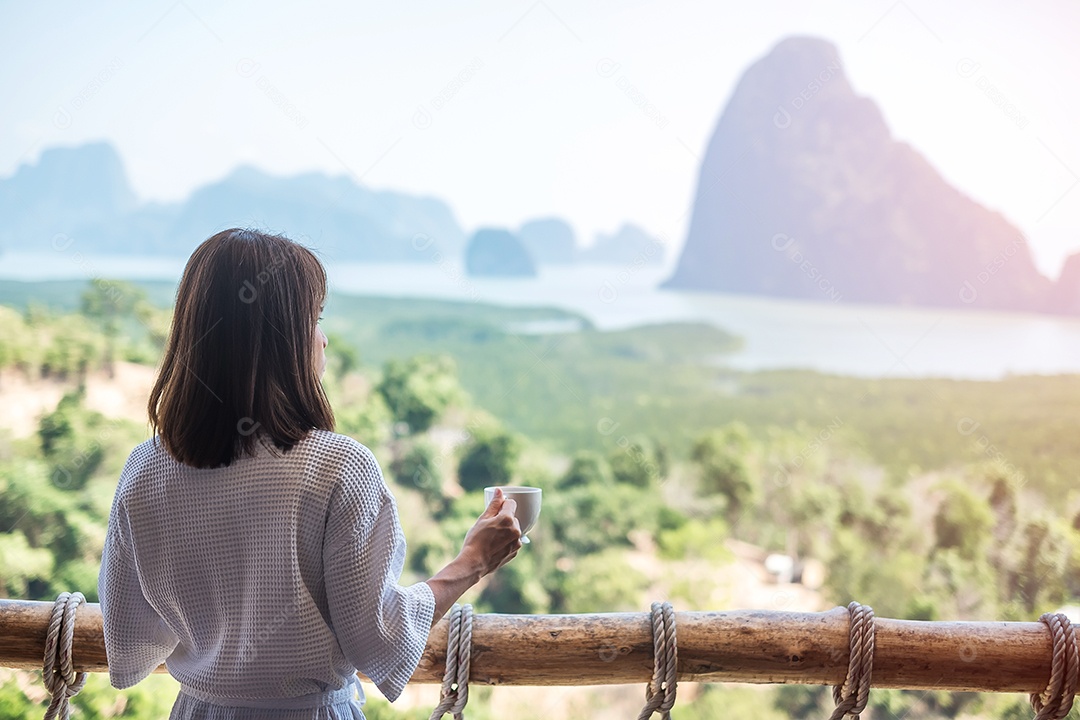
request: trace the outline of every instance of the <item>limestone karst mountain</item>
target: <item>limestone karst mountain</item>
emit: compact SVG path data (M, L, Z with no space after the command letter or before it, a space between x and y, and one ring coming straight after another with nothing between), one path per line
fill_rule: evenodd
M1022 232L1008 220L951 187L917 150L893 138L875 102L852 91L835 46L818 38L796 37L786 39L746 70L722 114L703 159L687 241L675 271L665 287L765 295L812 300L1064 312L1071 309L1054 303L1053 283L1037 271Z
M476 276L531 277L538 275L536 265L531 255L519 237L507 230L496 228L481 228L474 233L469 242L465 255L465 265L468 275Z

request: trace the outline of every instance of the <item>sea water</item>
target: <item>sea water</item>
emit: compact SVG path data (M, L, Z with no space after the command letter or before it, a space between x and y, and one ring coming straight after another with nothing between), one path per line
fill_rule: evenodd
M480 278L467 276L459 263L444 260L407 264L376 264L325 260L332 291L365 295L424 298L513 305L558 307L584 315L599 329L616 329L645 324L678 321L709 323L743 338L741 349L712 359L719 365L748 370L786 368L803 368L844 375L997 379L1009 374L1051 374L1080 372L1080 319L1031 314L797 301L751 296L663 290L658 287L670 274L670 267L581 265L542 267L538 278ZM0 279L32 280L113 278L177 281L187 258L100 256L59 257L55 254L6 253L0 257ZM572 332L579 326L572 320L509 330L525 332Z

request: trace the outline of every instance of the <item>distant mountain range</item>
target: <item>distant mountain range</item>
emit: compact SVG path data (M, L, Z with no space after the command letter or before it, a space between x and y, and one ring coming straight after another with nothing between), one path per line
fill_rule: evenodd
M503 228L481 228L471 237L466 249L465 262L467 272L472 275L519 277L536 276L538 265L597 264L622 266L626 268L661 264L664 256L664 244L635 225L626 222L613 236L599 233L594 244L586 249L578 246L574 232L566 222L558 218L543 218L527 222L515 233Z
M703 158L688 237L667 288L753 294L828 302L857 302L1080 314L1080 254L1069 258L1057 283L1038 273L1022 232L1008 220L954 189L913 147L893 139L876 103L853 93L835 46L822 39L797 37L784 40L743 74L720 119ZM82 252L184 256L212 232L231 226L251 226L288 234L318 249L327 260L430 262L435 253L465 260L472 273L517 275L533 273L537 264L600 263L633 266L663 262L665 244L630 223L583 249L569 223L555 216L528 221L517 230L486 228L504 234L480 243L477 254L466 258L466 236L448 205L439 199L363 188L347 177L313 173L279 178L242 166L220 181L201 187L180 204L140 203L129 185L120 158L110 144L96 143L73 148L53 148L0 183L0 250L44 251L73 240Z
M855 94L846 77L836 48L825 40L799 37L786 39L744 73L721 117L703 159L690 228L677 268L665 287L756 294L809 300L1080 313L1080 258L1070 259L1058 284L1038 273L1022 232L1003 217L956 190L912 147L893 139L875 102Z
M523 224L516 235L538 264L580 264L661 265L665 256L665 249L662 242L634 224L625 222L613 235L599 233L590 247L580 247L573 229L563 220L553 217L532 220Z
M186 256L201 241L222 228L248 226L286 234L316 248L325 259L380 262L430 262L434 253L462 258L467 240L450 207L440 199L362 188L347 177L313 173L277 178L252 167L240 167L223 179L196 189L183 203L139 203L130 186L119 155L109 143L99 142L76 147L58 147L45 150L36 164L21 165L12 177L0 180L0 250L45 251L60 245L91 253ZM519 234L535 264L552 264L585 262L621 264L641 253L654 240L631 224L612 237L600 236L594 247L579 249L572 227L558 217L526 222Z
M398 262L426 261L429 257L415 248L437 248L448 253L461 253L466 238L448 206L436 199L362 188L346 177L330 177L316 172L287 178L272 177L252 167L241 167L222 180L197 189L185 202L173 204L139 204L130 187L120 159L111 144L95 143L73 148L46 149L36 165L22 165L12 177L0 181L0 249L47 250L58 234L75 240L82 251L139 255L184 255L216 231L234 226L254 226L274 232L284 232L317 248L328 259ZM419 242L412 241L418 234L425 237Z

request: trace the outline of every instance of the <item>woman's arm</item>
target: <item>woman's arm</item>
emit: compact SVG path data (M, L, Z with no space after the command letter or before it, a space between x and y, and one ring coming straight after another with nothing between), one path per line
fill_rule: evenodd
M495 497L465 537L462 550L457 557L426 581L435 596L436 606L432 621L432 627L449 611L457 600L483 577L497 569L514 557L522 546L520 526L514 514L516 503L513 499L505 499L501 489L496 489Z
M118 499L114 499L104 546L98 584L98 594L103 620L103 630L111 684L118 689L127 688L142 680L169 657L178 644L178 639L149 604L143 595L135 563L134 554L123 531L128 527L126 512Z
M330 502L324 539L323 564L330 623L345 658L375 683L391 703L400 695L419 662L432 626L471 585L512 557L520 546L520 528L513 514L515 503L498 495L467 534L460 555L429 581L402 587L399 583L405 564L406 544L394 499L384 481L379 465L368 448L356 444L343 468L343 477Z

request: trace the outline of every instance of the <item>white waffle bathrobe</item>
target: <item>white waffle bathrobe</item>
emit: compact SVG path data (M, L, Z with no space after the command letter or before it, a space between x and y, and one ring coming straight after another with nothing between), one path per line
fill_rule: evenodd
M111 680L118 689L136 684L163 661L182 687L171 718L219 720L360 720L364 696L355 675L357 668L371 678L390 701L396 700L413 673L425 648L435 608L433 590L424 582L399 586L406 550L395 501L371 452L352 438L317 429L286 454L261 441L257 453L222 468L196 469L173 460L155 437L134 449L122 472L111 513L99 577L99 591Z

